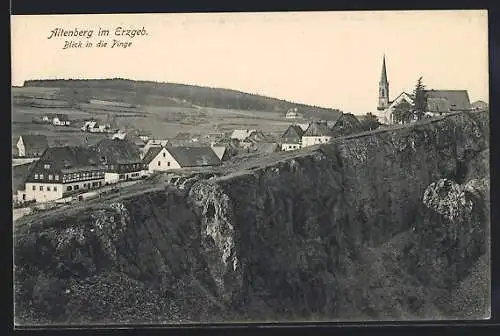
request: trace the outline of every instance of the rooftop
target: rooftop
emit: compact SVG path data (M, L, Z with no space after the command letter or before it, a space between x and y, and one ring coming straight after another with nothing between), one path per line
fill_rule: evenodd
M182 167L190 167L213 166L220 165L221 161L220 160L212 148L208 147L186 147L181 146L177 147L171 147L167 148L168 151L181 166Z
M104 139L95 145L95 149L99 156L99 157L104 158L106 162L110 163L121 164L127 164L141 162L140 155L140 151L138 147L133 143L127 140L115 139Z

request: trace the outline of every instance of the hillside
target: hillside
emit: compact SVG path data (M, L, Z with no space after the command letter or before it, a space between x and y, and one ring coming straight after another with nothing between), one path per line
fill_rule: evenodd
M26 81L21 89L17 88L14 91L14 96L21 94L22 90L26 88L59 88L58 92L51 98L76 103L83 103L92 98L96 99L117 101L135 105L164 106L203 107L240 110L276 112L284 113L291 108L297 108L306 118L327 119L335 119L341 112L337 109L330 109L291 102L274 98L227 89L206 87L173 83L163 83L148 81L137 81L122 79L109 79L67 80L60 79L56 80L32 80Z
M490 315L489 224L489 117L487 112L448 114L436 119L339 138L331 143L240 162L233 170L215 178L194 178L181 190L164 186L158 181L143 183L127 193L70 208L24 217L15 223L14 259L15 273L16 322L26 324L54 323L65 324L226 322L269 321L437 320L461 318L484 319Z

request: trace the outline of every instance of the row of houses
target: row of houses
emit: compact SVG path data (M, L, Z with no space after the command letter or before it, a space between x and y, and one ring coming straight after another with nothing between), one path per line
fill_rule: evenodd
M101 123L95 120L88 120L90 121L85 121L83 126L81 127L81 131L83 132L96 133L111 133L116 131L112 130L110 125L105 123Z
M306 126L299 124L290 125L281 138L281 151L287 151L294 150L309 146L325 143L328 143L334 136L333 131L328 127L328 123L325 121L314 121Z
M287 151L294 150L310 146L327 143L337 136L341 135L342 127L347 124L354 125L360 122L351 114L342 113L336 120L324 120L314 121L304 124L291 124L281 136L281 151Z
M41 122L44 123L52 124L56 126L69 126L71 125L71 121L68 116L67 114L44 114L41 119Z
M216 166L220 165L224 154L216 151L210 147L168 147L160 145L152 145L142 158L139 148L129 141L120 139L105 139L90 147L74 146L48 147L33 165L28 174L24 183L24 189L18 190L17 199L23 202L29 201L48 202L67 197L74 194L129 180L139 179L154 172L167 171L173 169Z

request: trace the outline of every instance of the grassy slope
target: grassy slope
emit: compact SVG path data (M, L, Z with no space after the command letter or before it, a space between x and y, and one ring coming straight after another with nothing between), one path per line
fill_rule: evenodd
M144 81L135 81L119 79L101 79L99 80L53 80L25 81L25 87L40 87L45 89L52 88L58 88L57 93L52 92L54 99L58 97L63 100L77 102L82 102L93 97L98 99L122 101L128 103L142 105L165 105L191 107L195 106L241 110L249 110L285 113L290 108L296 107L305 115L309 117L323 118L336 117L340 112L339 110L317 107L304 104L300 104L278 99L226 89L205 87L172 83L160 83Z
M82 133L78 130L85 119L94 118L107 122L112 118L112 127L145 131L154 137L171 138L181 131L201 135L212 132L230 132L236 128L254 128L270 134L281 135L291 123L283 118L283 114L289 107L298 107L305 117L328 119L335 118L339 115L339 111L293 103L271 98L228 90L167 83L142 82L122 80L97 80L69 81L43 81L27 82L26 86L13 88L14 100L12 134L13 144L22 133L35 133L48 135L50 143L60 139L70 144L82 143ZM55 128L48 125L32 124L32 120L38 118L45 113L67 113L75 126L72 132L62 132L70 129ZM90 98L124 102L140 106L136 110L115 108L107 112L97 105L87 104ZM58 104L62 101L68 104L64 107L54 107L54 102Z

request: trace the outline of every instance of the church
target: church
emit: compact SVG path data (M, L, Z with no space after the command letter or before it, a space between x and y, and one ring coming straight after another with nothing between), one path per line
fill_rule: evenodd
M432 116L439 115L446 113L462 111L469 111L472 109L467 90L425 90L427 100L426 109L426 115ZM389 83L387 74L385 54L383 58L381 77L379 83L379 95L376 115L381 123L386 125L395 123L393 116L394 108L404 101L413 106L414 95L406 92L402 92L394 98L391 102L389 92Z

